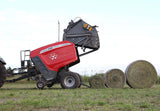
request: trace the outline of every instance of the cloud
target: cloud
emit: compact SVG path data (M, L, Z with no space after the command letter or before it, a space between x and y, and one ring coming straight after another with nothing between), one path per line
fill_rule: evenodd
M6 13L2 11L0 11L0 22L6 22L7 20Z
M0 22L6 22L7 20L8 19L4 16L0 16Z

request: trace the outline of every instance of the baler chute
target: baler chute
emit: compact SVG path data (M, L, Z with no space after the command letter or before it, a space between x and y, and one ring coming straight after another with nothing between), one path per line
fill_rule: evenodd
M70 21L68 27L64 30L63 39L64 40L70 41L71 42L75 44L75 46L80 47L85 51L86 48L91 49L89 52L86 52L80 55L81 56L97 50L100 46L98 33L96 29L97 26L92 26L85 22L81 19L76 22L73 22L71 19L71 23Z

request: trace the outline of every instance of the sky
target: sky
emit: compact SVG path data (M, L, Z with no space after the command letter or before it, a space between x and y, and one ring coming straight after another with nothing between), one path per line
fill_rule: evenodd
M7 63L6 67L20 67L20 50L33 50L42 46L53 43L58 41L58 20L60 23L60 36L62 41L63 31L67 26L69 22L77 17L79 17L91 25L95 25L100 26L97 28L100 40L100 49L97 51L87 55L80 58L81 62L71 68L72 71L80 73L82 75L92 75L96 73L104 73L111 69L118 68L125 72L127 66L131 63L137 60L146 60L154 65L158 73L160 72L160 55L159 51L160 43L160 1L158 0L0 0L0 49L1 53L0 55Z

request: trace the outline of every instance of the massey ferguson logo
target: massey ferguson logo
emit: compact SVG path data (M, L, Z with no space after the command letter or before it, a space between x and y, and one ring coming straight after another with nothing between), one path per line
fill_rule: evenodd
M49 57L52 61L57 59L57 57L58 55L54 53L49 55L51 56Z

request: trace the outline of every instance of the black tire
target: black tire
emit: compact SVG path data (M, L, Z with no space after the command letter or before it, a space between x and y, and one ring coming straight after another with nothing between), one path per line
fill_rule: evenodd
M80 84L80 79L78 75L79 74L74 73L69 71L70 72L66 72L62 74L60 79L61 87L64 89L73 89L78 88L78 87Z
M0 61L0 89L2 87L6 79L6 76L7 72L5 67Z
M80 85L79 83L78 88L82 87L81 86L82 81L82 77L78 74L76 75L78 75L80 80Z
M37 84L37 88L42 89L44 89L45 85L46 84L42 81L37 81L36 86Z
M80 82L77 86L77 88L80 88L81 86L82 81L82 77L77 73L75 72L71 72L73 73L77 75L79 77L80 81ZM68 71L70 72L72 71Z

